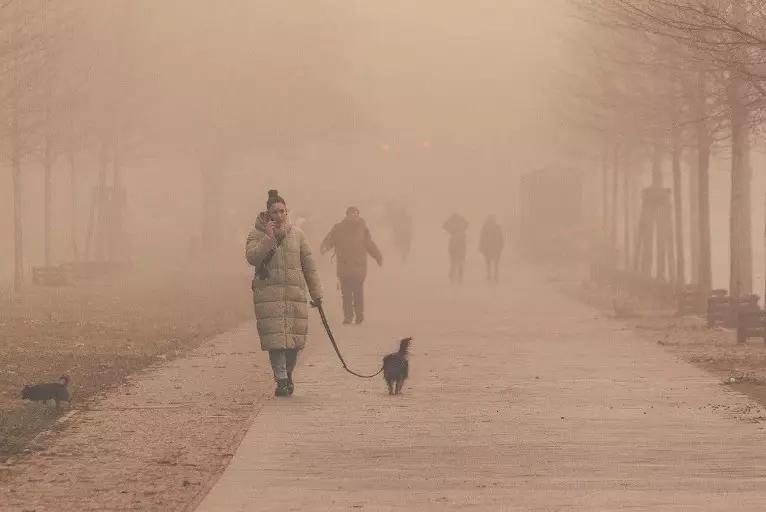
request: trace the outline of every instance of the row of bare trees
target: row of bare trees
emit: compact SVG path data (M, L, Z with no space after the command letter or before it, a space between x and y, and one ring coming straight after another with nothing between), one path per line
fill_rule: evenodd
M576 39L577 55L564 78L565 87L571 93L568 114L570 122L583 129L581 143L595 148L601 156L604 224L609 249L616 255L620 243L625 267L645 275L685 285L688 277L705 292L712 287L711 263L710 164L714 151L729 156L731 184L730 211L730 294L736 298L753 292L753 258L751 192L752 171L750 159L753 144L763 142L760 130L766 108L766 6L757 0L573 0L579 24ZM636 197L646 167L650 170L651 181L638 201ZM668 189L662 180L668 168L673 179ZM618 225L622 225L623 241L618 242ZM688 197L690 218L683 218ZM689 169L687 183L683 180L686 162ZM618 213L618 203L625 209Z
M44 264L52 265L51 236L52 229L71 229L72 259L108 260L121 253L123 207L125 196L123 173L143 159L184 158L196 162L189 179L199 181L205 195L201 235L211 244L219 230L221 169L243 154L289 148L308 140L325 139L358 129L364 124L339 84L342 73L342 30L334 26L330 8L320 2L297 10L282 4L232 0L225 2L190 2L183 0L112 0L108 2L35 0L0 0L0 157L12 170L14 213L14 288L20 292L25 278L23 200L35 191L22 190L23 173L34 166L44 168ZM60 171L66 167L72 178L72 220L64 227L52 216L53 174ZM76 183L83 161L98 161L98 182L92 197L76 197ZM84 248L78 244L80 227L74 209L90 200L94 206Z

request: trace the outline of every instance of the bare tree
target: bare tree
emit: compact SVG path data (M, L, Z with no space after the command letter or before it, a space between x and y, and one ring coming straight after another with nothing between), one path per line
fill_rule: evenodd
M58 162L66 155L71 183L71 249L74 260L113 260L126 254L125 207L127 200L124 175L145 159L184 161L196 169L190 178L204 183L203 231L215 246L214 234L220 232L220 193L226 168L262 151L289 155L311 140L342 144L345 137L362 133L370 127L341 85L343 73L344 26L337 24L330 3L318 2L301 10L279 4L260 4L242 0L219 3L208 2L121 0L95 3L81 0L59 3L50 0L0 1L0 64L0 156L10 162L14 177L16 286L19 290L24 279L22 201L31 191L21 190L21 176L32 163L43 164L44 260L46 267L56 262L51 235L59 227L51 208ZM80 161L98 160L98 176L93 198L77 196ZM82 246L77 211L91 199L91 217ZM323 19L323 27L336 23L336 30L319 29L316 20Z
M33 153L36 143L35 137L40 125L40 113L35 96L35 79L41 63L41 49L44 36L44 26L42 12L45 3L41 1L24 2L8 0L0 5L0 31L6 44L0 51L0 71L4 78L0 91L0 107L6 114L6 124L0 126L0 141L10 162L12 173L14 208L14 289L17 294L21 294L23 290L24 268L22 199L22 162Z
M696 192L693 228L697 230L691 237L695 279L704 291L711 288L710 242L709 177L710 153L717 136L729 139L731 144L731 169L732 187L730 220L731 252L730 288L733 296L747 295L752 289L752 253L750 207L750 184L752 172L749 161L752 127L760 123L764 109L764 69L761 64L766 50L766 13L758 2L743 0L729 0L718 2L699 0L671 0L663 3L647 0L581 0L577 5L590 16L590 21L610 30L635 32L652 35L655 40L671 41L678 50L673 52L681 57L675 68L681 68L684 75L697 76L694 80L683 79L683 96L688 99L690 113L684 123L693 127L697 150L697 174L692 182ZM674 189L680 188L678 151L674 151ZM682 196L677 192L675 196L677 234L680 223L679 206ZM676 250L684 250L683 241L677 237ZM674 130L673 141L684 140ZM678 273L683 270L679 262Z

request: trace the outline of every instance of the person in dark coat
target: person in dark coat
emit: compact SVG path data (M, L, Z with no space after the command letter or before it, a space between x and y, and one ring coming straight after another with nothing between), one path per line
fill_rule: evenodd
M467 231L469 224L467 220L459 214L454 213L445 222L443 226L450 236L448 246L448 250L450 261L450 267L449 276L452 283L462 283L467 246Z
M371 256L382 267L383 261L382 254L373 240L365 221L360 215L359 209L352 206L347 209L345 218L334 226L325 238L320 247L320 253L323 254L333 249L335 250L337 273L341 288L344 318L344 324L351 324L354 319L356 324L361 324L364 319L364 283L367 271L367 256Z
M490 215L484 224L481 231L479 245L479 250L484 256L486 262L487 272L487 280L497 282L499 278L498 275L499 262L504 246L504 234L494 215Z

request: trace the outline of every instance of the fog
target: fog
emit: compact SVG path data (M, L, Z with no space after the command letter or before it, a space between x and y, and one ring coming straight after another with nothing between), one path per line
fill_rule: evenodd
M0 0L0 498L10 510L175 510L266 509L383 508L434 510L466 505L489 509L510 501L535 510L565 503L596 509L616 500L665 503L679 487L676 503L754 503L762 498L747 487L763 459L754 447L764 419L764 315L752 305L766 298L764 110L766 103L766 11L755 1L624 0Z
M146 265L172 265L185 258L190 239L203 235L205 191L212 181L219 188L216 252L240 258L243 239L272 187L280 190L294 213L312 216L315 238L341 218L347 205L360 205L370 225L379 224L385 203L393 200L413 211L420 238L418 251L442 250L441 222L454 210L478 222L495 212L505 226L512 226L520 173L552 165L596 166L593 160L582 160L580 141L561 109L562 70L572 66L571 13L565 1L390 2L303 2L289 6L282 2L122 1L105 3L71 2L65 8L32 2L4 7L2 21L7 41L19 36L18 25L30 27L18 41L34 48L31 57L4 56L2 168L0 183L0 277L7 281L13 276L12 105L20 104L20 159L24 269L44 264L44 166L47 137L52 134L51 265L73 260L73 230L81 252L85 246L93 191L103 168L111 184L115 156L126 192L125 237L130 239L130 258ZM725 158L714 161L713 229L715 281L725 284L727 277L727 182ZM75 228L72 219L71 161L76 162ZM754 237L762 231L760 201L756 199ZM762 259L756 252L756 275L762 275Z
M58 123L52 174L52 264L71 260L70 146L77 145L79 245L85 243L92 187L96 185L105 131L120 142L121 179L127 191L126 224L133 258L149 262L182 257L190 237L201 233L203 171L213 169L221 175L223 231L235 233L237 254L243 241L236 238L248 229L271 188L278 188L294 211L307 211L321 218L323 229L351 204L365 205L363 214L373 223L387 200L406 202L428 228L435 230L453 209L482 218L491 211L507 218L512 211L516 175L548 161L557 119L546 96L556 68L557 27L567 21L557 2L417 2L303 2L292 8L281 2L183 2L111 2L86 10L76 2L54 24L69 24L52 62L40 66L68 88L86 87L88 94L65 95L64 115L81 120L84 134L75 144L70 141L66 123ZM43 142L32 128L21 166L25 267L43 264ZM6 151L0 184L0 265L4 279L13 275L13 209L10 162ZM36 94L27 101L46 105Z

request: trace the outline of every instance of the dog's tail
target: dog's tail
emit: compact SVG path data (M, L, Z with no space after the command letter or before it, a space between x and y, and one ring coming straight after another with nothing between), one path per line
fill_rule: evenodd
M404 339L403 338L400 342L399 354L403 356L407 355L408 353L409 347L412 340L412 336Z

